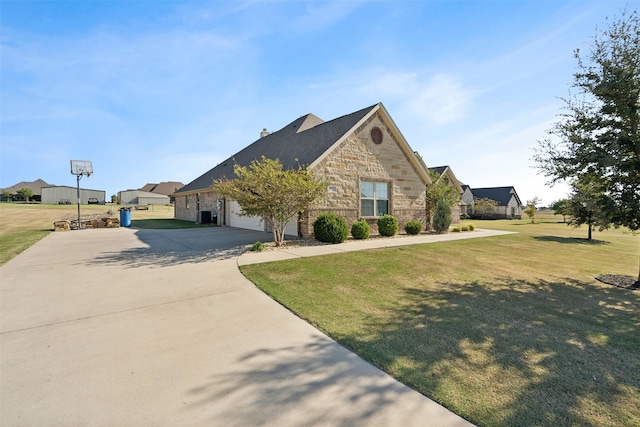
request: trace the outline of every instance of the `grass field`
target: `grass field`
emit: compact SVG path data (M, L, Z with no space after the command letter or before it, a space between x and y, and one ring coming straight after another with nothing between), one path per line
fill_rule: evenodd
M485 426L640 426L640 293L598 283L593 277L604 272L637 276L640 251L640 237L615 230L594 234L594 242L586 242L586 229L572 229L551 215L532 224L525 221L472 221L477 227L515 231L519 234L471 240L368 251L245 266L241 270L250 280L285 306L373 364L474 423Z
M54 205L11 203L0 203L0 250L0 265L2 265L50 233L53 229L53 222L62 219L77 219L77 205ZM157 220L172 221L173 215L173 206L150 206L150 210L132 210L132 225L144 227L144 221ZM119 216L119 205L81 205L81 216L90 215ZM175 222L174 227L180 225Z

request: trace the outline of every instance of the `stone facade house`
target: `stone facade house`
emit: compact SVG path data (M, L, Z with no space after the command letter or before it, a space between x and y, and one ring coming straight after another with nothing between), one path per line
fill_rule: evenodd
M332 212L344 218L349 225L360 219L366 219L372 227L372 232L377 232L377 220L381 214L389 213L398 218L401 230L408 220L420 220L426 228L425 186L431 183L427 170L411 148L383 105L378 104L326 122L312 114L300 117L279 130L271 133L263 130L259 139L175 192L175 218L196 222L211 219L221 225L266 231L266 223L261 218L240 216L241 208L232 200L224 200L211 189L213 181L220 178L234 179L233 167L235 163L246 166L263 156L280 161L285 169L304 167L329 183L327 198L300 215L298 221L289 224L284 234L309 238L313 232L312 223L320 212Z

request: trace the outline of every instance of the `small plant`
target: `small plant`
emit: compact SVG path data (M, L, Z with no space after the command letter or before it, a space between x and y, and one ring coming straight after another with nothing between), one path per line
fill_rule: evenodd
M260 252L264 250L265 248L264 244L262 242L258 241L254 243L250 249L250 251L256 252Z
M362 219L353 223L351 230L351 234L354 239L367 239L370 234L370 227L366 220Z
M386 214L378 219L378 228L380 235L387 236L393 236L397 233L399 226L398 221L393 215Z
M314 233L316 240L327 243L343 243L347 238L349 233L349 229L344 219L332 213L321 213L313 223Z
M415 235L419 234L422 230L422 223L416 220L411 220L413 221L408 221L405 225L405 229L406 233L411 235Z
M456 226L451 229L452 232L461 232L462 230L463 229L459 226Z
M469 231L469 227L466 225L464 225L460 227L462 232L464 232Z
M467 226L469 230L470 231L474 231L475 229L475 225L471 223L467 225Z

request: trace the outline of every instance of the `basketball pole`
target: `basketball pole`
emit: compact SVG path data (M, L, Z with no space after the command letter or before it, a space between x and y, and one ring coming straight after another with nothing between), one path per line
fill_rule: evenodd
M81 228L81 223L80 204L80 188L79 186L80 180L82 176L83 175L79 174L77 176L77 204L78 220L78 224L77 229L80 230Z

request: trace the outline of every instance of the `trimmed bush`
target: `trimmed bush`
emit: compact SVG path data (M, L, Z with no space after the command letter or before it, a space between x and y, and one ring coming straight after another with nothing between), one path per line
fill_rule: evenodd
M469 230L470 231L474 231L475 229L475 225L471 223L467 225L467 226Z
M433 222L433 227L435 231L439 234L447 232L451 223L452 219L451 214L451 206L445 198L441 198L436 205Z
M450 230L453 232L460 232L462 231L461 227L457 226L453 228Z
M262 242L258 241L254 243L250 249L250 251L259 252L263 251L265 248L264 244Z
M398 221L393 215L386 214L378 219L378 228L380 235L385 236L393 236L397 233L399 226Z
M414 220L410 221L408 221L405 225L405 231L406 233L411 235L415 235L419 234L422 230L422 223L418 221Z
M467 225L463 225L462 227L461 225L461 231L465 232L468 231L469 231L469 227Z
M347 238L349 233L349 229L344 219L332 213L321 213L313 223L313 227L316 240L327 243L343 243Z
M354 239L367 239L370 234L370 227L366 220L362 219L353 223L351 229L351 234Z

